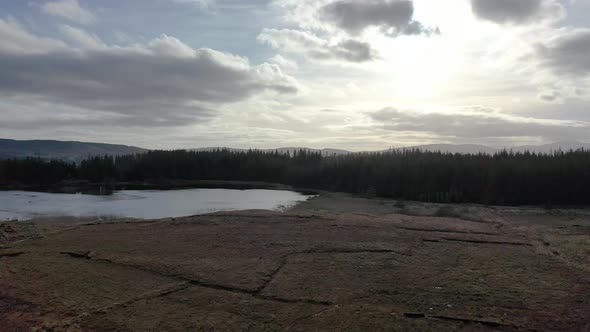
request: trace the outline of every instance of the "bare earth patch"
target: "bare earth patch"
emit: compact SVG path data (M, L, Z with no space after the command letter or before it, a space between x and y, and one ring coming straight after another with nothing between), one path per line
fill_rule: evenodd
M337 331L590 331L589 219L583 214L544 214L534 211L477 207L456 207L464 216L445 218L402 214L393 202L334 195L325 195L287 212L245 211L141 222L89 223L83 225L37 229L28 226L19 234L14 223L0 250L0 331L200 331L305 331L314 330Z

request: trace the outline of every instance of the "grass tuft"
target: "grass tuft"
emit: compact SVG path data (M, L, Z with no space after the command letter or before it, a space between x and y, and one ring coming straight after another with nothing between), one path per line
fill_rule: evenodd
M456 211L454 207L450 206L442 206L436 211L434 215L438 217L460 217L460 214Z

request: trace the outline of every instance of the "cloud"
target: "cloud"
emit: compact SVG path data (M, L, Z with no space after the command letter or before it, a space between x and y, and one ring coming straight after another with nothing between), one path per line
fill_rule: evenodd
M171 0L174 2L184 4L194 4L199 6L203 8L206 8L211 6L214 4L214 0Z
M309 59L324 61L333 61L357 63L363 63L373 61L381 58L364 31L376 29L378 33L391 37L397 37L401 35L427 35L440 34L439 28L430 28L413 19L414 13L414 5L412 0L366 0L362 1L352 0L274 0L271 5L286 13L284 19L295 24L298 28L266 29L258 36L258 40L265 43L278 50L303 54Z
M272 63L274 63L287 70L295 70L298 68L298 64L294 61L283 56L279 54L277 54L268 60Z
M558 91L553 90L549 91L546 91L542 92L538 95L539 99L540 99L547 102L553 102L559 100L562 96L560 92Z
M374 60L378 57L376 51L372 49L369 43L364 42L351 39L347 39L332 43L320 38L314 34L306 31L287 29L264 29L262 33L258 36L258 40L268 44L274 48L296 53L303 53L309 58L317 60L323 60L342 61L358 63L370 61Z
M562 5L555 0L470 0L473 12L478 18L500 24L524 24L547 20L561 19L565 15L565 11Z
M93 13L89 10L80 6L77 0L61 0L57 1L44 3L41 7L42 11L50 15L60 17L81 24L89 24L95 22L96 18Z
M292 94L297 92L298 85L295 79L283 73L277 64L250 65L246 58L205 48L193 49L175 38L164 35L146 44L123 47L94 44L83 31L63 26L64 31L88 46L101 46L77 49L64 46L62 42L47 39L42 47L32 51L23 47L35 38L43 40L18 29L12 38L16 46L6 50L0 45L0 96L7 98L19 97L34 102L52 105L64 105L75 108L95 111L99 114L109 113L119 120L131 119L137 123L183 124L212 116L212 110L219 105L241 101L265 92L280 94ZM15 30L15 25L0 20L0 36L8 35Z
M67 45L60 41L52 39L39 37L34 35L23 29L23 28L18 22L13 19L0 19L0 40L3 40L0 44L0 53L5 54L31 54L42 53L64 49Z
M96 36L88 33L80 29L67 25L60 25L59 28L60 32L68 39L82 47L87 48L97 48L106 47L106 45Z
M539 60L542 67L549 68L556 76L587 77L590 73L590 29L583 28L577 29L563 29L552 39L544 43L538 44L536 50L536 56Z
M475 108L446 113L440 112L433 112L427 113L411 111L404 111L393 108L385 108L375 112L368 113L369 118L378 124L383 129L394 132L420 132L439 137L445 137L461 141L471 141L489 139L525 137L539 137L550 141L555 140L586 138L590 137L590 123L577 121L531 118L527 117L505 114L482 108Z
M109 110L113 105L104 104L103 110L96 110L88 108L82 103L78 106L52 103L42 98L28 97L25 101L22 96L15 98L5 98L0 105L0 111L6 119L10 119L9 129L28 129L69 127L93 127L130 128L183 126L191 124L206 122L213 119L218 114L215 110L207 107L192 105L180 105L176 102L154 101L141 109L137 109L137 103L128 103L120 102L116 103L116 109Z
M413 1L407 0L369 0L365 1L343 0L327 4L320 9L320 16L324 19L343 30L352 35L358 35L366 29L372 27L378 27L380 30L389 35L407 35L430 34L435 33L434 29L424 27L422 23L413 20L414 10Z

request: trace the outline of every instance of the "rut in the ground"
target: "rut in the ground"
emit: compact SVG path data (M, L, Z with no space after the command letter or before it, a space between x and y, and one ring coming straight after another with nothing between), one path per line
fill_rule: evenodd
M463 239L444 237L439 238L442 240L454 242L462 242L467 243L484 244L503 245L522 246L532 246L532 244L523 242L500 241L487 240L467 239Z
M329 301L309 299L293 299L261 294L264 290L274 279L288 262L289 257L296 255L315 254L345 254L376 253L392 253L400 255L409 256L409 254L403 252L387 249L369 249L347 248L337 248L335 249L313 249L289 253L280 258L280 262L276 268L268 275L262 285L255 289L249 289L189 278L183 276L163 273L157 270L141 266L117 262L107 259L91 257L91 251L73 251L61 252L61 254L77 259L83 259L91 261L103 262L135 269L145 272L151 273L189 283L195 286L237 293L250 295L259 299L284 303L301 303L323 305L335 305Z

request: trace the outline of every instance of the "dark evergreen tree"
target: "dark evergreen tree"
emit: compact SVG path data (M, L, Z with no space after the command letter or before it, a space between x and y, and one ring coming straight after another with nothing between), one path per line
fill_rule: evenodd
M99 184L111 182L154 182L174 180L262 181L286 184L301 188L311 188L409 200L450 203L464 202L513 205L535 204L552 205L558 204L579 205L590 205L590 151L556 152L552 154L518 153L503 151L493 155L481 154L454 154L413 150L394 151L383 153L363 153L324 157L319 153L302 150L293 153L267 152L252 150L241 152L221 149L216 151L151 151L144 154L115 157L91 157L77 165L61 161L48 161L35 158L12 160L0 160L0 185L7 187L12 184L49 185L72 179L84 180Z

